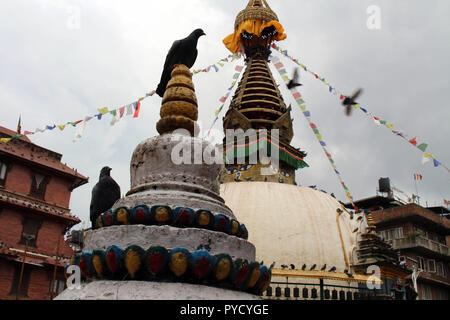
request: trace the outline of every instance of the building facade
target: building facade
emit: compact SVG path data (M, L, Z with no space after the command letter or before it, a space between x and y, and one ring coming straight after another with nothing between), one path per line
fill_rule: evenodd
M0 143L0 299L24 299L37 300L50 299L64 289L65 284L64 267L73 252L64 237L67 230L81 221L71 214L69 207L71 192L76 188L88 182L88 178L85 177L61 162L62 155L33 144L26 136L6 143ZM17 133L0 126L0 138L8 138Z
M450 233L450 220L442 214L437 213L436 208L426 208L414 203L403 204L392 197L376 196L355 202L358 207L371 211L372 216L377 227L377 234L386 242L392 245L393 249L397 251L401 263L411 269L416 270L417 279L416 283L419 300L448 300L450 296L450 272L449 268L450 254L447 240ZM439 211L448 211L444 207Z

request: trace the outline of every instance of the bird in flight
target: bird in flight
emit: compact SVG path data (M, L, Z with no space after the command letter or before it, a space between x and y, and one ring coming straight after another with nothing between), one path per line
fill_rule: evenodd
M293 77L289 82L287 86L289 90L290 90L296 87L301 86L303 85L297 81L299 81L299 72L297 67L294 71Z
M346 115L349 116L351 115L352 109L353 106L358 104L355 100L360 96L363 90L362 89L358 89L351 97L345 97L344 101L343 102L343 106L346 107Z

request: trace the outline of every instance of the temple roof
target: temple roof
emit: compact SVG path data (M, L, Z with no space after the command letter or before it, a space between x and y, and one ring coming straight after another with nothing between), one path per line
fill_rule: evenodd
M31 142L30 138L24 136L19 139L15 139L7 143L0 143L0 152L13 157L18 158L27 162L31 162L37 165L45 167L69 177L75 181L73 189L85 184L88 182L88 178L79 173L65 164L61 162L62 155L53 151L46 149ZM18 133L4 127L0 126L0 137L10 137Z

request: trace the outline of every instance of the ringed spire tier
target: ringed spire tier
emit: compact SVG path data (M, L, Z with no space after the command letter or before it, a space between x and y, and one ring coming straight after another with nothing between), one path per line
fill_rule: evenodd
M253 129L256 135L242 138L236 138L234 144L225 146L225 152L226 158L235 160L239 158L238 165L234 164L236 161L226 165L227 172L222 176L222 182L247 181L262 181L295 184L295 170L309 166L304 161L306 153L290 145L294 135L291 113L291 106L287 107L276 82L269 67L270 48L273 41L280 41L286 38L283 27L279 22L278 17L271 9L265 0L250 0L246 8L239 13L234 26L235 32L223 40L226 47L233 52L241 50L245 55L246 69L236 91L229 108L223 120L223 127L225 132L230 129L235 130L241 129L246 132ZM273 175L262 174L260 170L271 166L263 163L258 158L258 164L250 163L250 154L265 149L269 156L273 150L279 150L279 168L272 168ZM261 130L267 130L267 139L261 140L260 134ZM278 138L271 134L272 130L278 130ZM244 155L244 160L238 154ZM256 148L251 147L256 144Z

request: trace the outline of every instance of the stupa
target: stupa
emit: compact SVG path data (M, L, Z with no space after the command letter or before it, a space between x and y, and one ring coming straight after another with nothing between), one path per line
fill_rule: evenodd
M196 153L214 150L215 146L195 136L198 105L191 73L185 65L178 65L174 69L162 101L161 119L156 126L160 135L146 140L137 146L133 154L130 167L131 175L131 190L108 211L102 214L97 220L98 229L87 232L82 253L73 257L70 264L80 266L83 279L80 289L66 289L57 299L62 300L87 300L91 299L120 300L136 299L141 300L179 299L184 300L255 300L270 285L271 270L255 261L255 246L248 241L248 232L245 226L238 221L219 194L219 177L223 165L198 163L195 157Z

